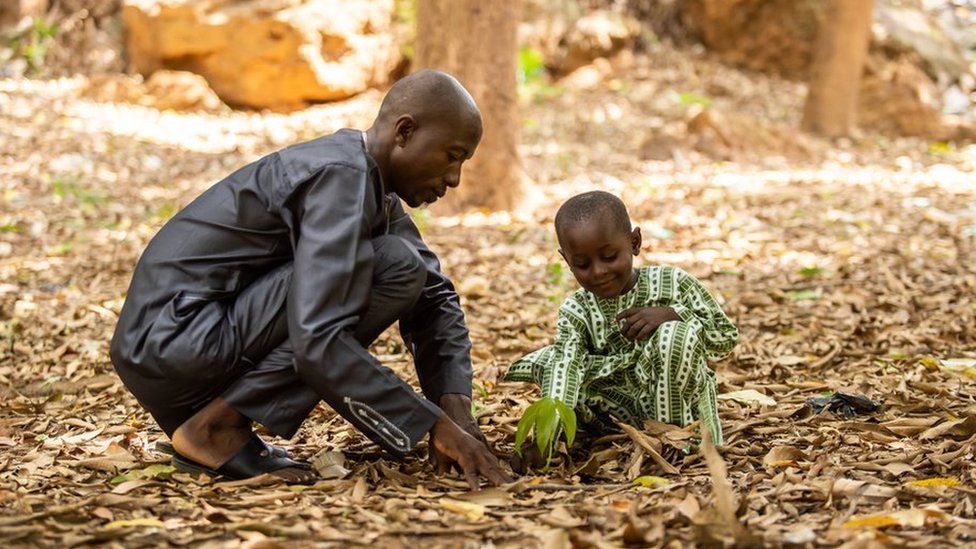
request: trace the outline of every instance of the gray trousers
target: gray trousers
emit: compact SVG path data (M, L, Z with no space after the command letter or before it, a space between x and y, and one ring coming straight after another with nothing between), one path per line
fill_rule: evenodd
M274 269L248 286L232 300L215 301L198 308L191 325L176 337L188 340L169 342L182 348L199 349L201 340L220 342L200 351L208 355L200 364L221 362L226 366L216 378L212 368L199 372L199 377L182 376L178 379L150 376L129 367L116 368L123 382L169 437L184 422L217 397L221 397L243 415L263 425L276 435L288 438L294 435L321 398L295 372L292 349L288 337L286 303L293 276L293 264L289 262ZM397 235L384 235L371 240L375 253L372 280L360 282L371 285L370 300L356 327L355 337L365 348L415 305L425 284L427 271L416 249Z

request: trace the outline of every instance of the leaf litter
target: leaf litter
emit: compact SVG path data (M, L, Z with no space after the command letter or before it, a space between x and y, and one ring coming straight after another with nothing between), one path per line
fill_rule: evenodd
M657 103L661 86L727 75L709 61L665 52L658 62L635 68L627 95L608 89L571 90L525 105L524 165L543 192L532 214L421 215L426 238L458 282L474 345L475 413L492 446L503 456L512 456L518 418L538 394L529 386L498 381L510 361L549 342L559 301L574 288L571 275L561 267L550 225L556 206L571 194L596 187L623 195L637 224L651 228L640 261L679 264L706 282L741 329L742 341L731 358L716 365L726 443L721 449L699 444L695 430L653 423L612 433L579 433L569 453L562 444L549 469L529 471L504 487L469 494L460 476L433 477L421 451L403 462L392 461L324 405L316 409L289 447L296 456L311 460L324 477L311 487L288 487L269 476L230 483L170 471L167 457L152 450L161 433L113 375L107 343L136 257L162 223L212 182L265 152L345 126L364 127L377 104L378 94L285 116L248 113L185 115L84 100L79 79L0 82L0 338L0 543L61 547L100 543L245 547L378 545L600 547L625 545L964 545L976 542L976 390L969 372L976 357L976 237L966 230L976 224L973 160L964 154L931 156L925 143L906 139L825 147L810 161L766 155L717 163L695 152L666 161L640 161L630 137L647 133L645 112L670 125L682 119ZM713 107L752 108L799 113L792 84L758 78L737 96L716 98ZM884 402L884 409L848 419L828 411L815 415L803 403L840 391ZM402 345L392 329L371 350L405 378L416 381Z

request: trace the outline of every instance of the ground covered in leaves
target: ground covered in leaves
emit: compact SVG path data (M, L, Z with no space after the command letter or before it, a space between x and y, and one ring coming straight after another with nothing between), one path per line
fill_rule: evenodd
M317 410L290 445L302 457L314 459L328 478L311 487L291 488L267 478L226 483L174 473L152 445L163 436L116 379L107 357L108 342L137 254L162 223L214 180L269 150L345 126L363 127L376 107L379 93L286 116L239 113L181 114L85 100L83 79L0 82L0 448L0 542L62 547L91 544L247 546L376 545L601 547L712 544L795 546L899 544L946 546L976 542L976 387L976 182L974 149L869 136L855 142L807 142L801 152L740 141L677 149L661 160L641 160L648 138L665 129L682 139L692 107L751 114L771 124L795 128L803 87L733 72L696 55L668 51L594 87L548 85L527 91L522 149L527 174L543 191L529 214L495 213L448 217L421 210L414 215L462 293L475 348L476 413L499 454L511 454L516 420L535 395L530 387L497 381L512 359L549 342L557 305L574 284L556 254L550 215L565 196L599 187L622 195L645 236L644 262L674 263L698 276L719 295L741 331L741 343L731 358L717 366L726 444L715 453L689 447L690 431L652 424L640 431L588 438L546 471L535 471L502 488L468 494L460 478L433 478L422 451L404 463L389 460L327 408ZM803 402L835 391L862 394L884 405L880 411L848 418L833 413L811 414ZM408 359L390 332L373 349L391 367L411 378Z

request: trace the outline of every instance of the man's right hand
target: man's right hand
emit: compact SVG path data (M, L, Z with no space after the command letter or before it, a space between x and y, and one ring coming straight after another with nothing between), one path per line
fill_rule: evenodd
M503 471L497 459L483 442L477 440L459 427L444 412L431 430L431 439L430 450L432 454L432 460L436 465L439 473L445 473L453 462L458 464L472 490L479 490L479 474L487 479L492 485L497 486L511 480L509 476Z

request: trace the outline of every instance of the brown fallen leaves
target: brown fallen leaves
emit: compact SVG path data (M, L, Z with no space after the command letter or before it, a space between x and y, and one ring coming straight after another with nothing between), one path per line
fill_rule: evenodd
M537 220L483 214L425 219L425 235L459 285L475 348L475 413L493 446L510 454L517 418L535 395L531 387L497 381L509 361L550 341L557 305L574 283L560 262L549 224L555 207L567 194L599 186L621 194L647 237L641 261L676 263L700 277L722 299L743 338L732 358L717 366L726 446L699 448L693 430L653 423L614 434L590 433L547 472L535 471L502 488L469 493L460 477L434 478L420 453L402 463L390 460L323 405L288 445L294 454L314 461L324 478L311 487L286 487L270 477L221 483L169 471L166 458L151 449L161 433L116 380L107 357L107 342L137 253L165 219L217 178L287 138L298 139L302 120L326 120L315 132L364 123L345 105L286 118L236 114L210 118L95 106L78 99L70 81L0 85L0 357L0 543L63 547L98 543L267 547L367 544L380 546L481 544L559 547L702 545L962 545L974 543L976 511L976 391L967 372L976 351L975 189L966 158L918 157L919 142L890 143L890 149L852 149L822 165L792 166L791 172L752 166L639 162L628 139L643 132L644 110L662 115L657 85L673 86L723 70L709 63L674 56L636 70L629 95L590 90L527 106L525 159L528 171L547 187ZM805 399L836 390L865 395L886 405L874 415L849 419L804 410ZM393 330L373 348L385 363L415 382L411 366ZM894 154L917 159L918 173L891 168L884 159ZM607 100L626 115L594 126L586 113L608 112ZM782 110L790 94L763 80L775 93L761 109ZM193 122L220 129L218 138L187 128ZM176 127L195 136L181 143Z

